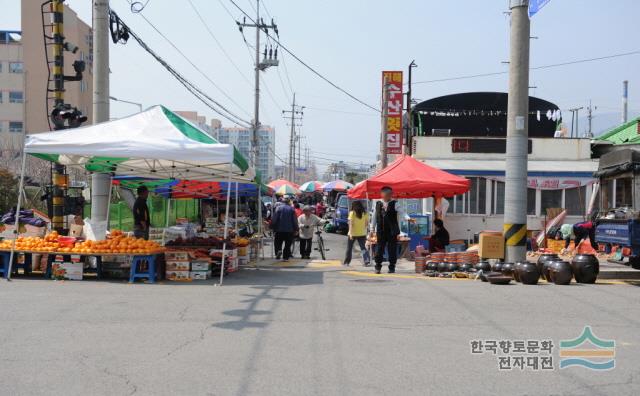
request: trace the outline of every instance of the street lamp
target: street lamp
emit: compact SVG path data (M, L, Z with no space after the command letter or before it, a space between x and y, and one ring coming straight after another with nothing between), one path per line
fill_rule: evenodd
M142 103L134 102L116 98L112 96L109 96L109 99L120 102L130 104L135 105L139 107L139 111L141 112L143 111L143 107Z

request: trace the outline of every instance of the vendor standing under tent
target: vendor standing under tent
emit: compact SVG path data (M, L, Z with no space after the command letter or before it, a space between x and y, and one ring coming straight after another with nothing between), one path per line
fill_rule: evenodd
M137 194L138 196L133 206L134 228L134 236L137 238L149 239L149 233L150 221L149 210L147 204L147 200L149 193L147 186L139 186L137 189Z
M389 263L389 273L395 273L395 268L397 260L397 238L400 233L400 224L402 220L414 222L397 204L397 200L392 200L393 189L387 185L381 188L381 195L382 201L377 201L371 227L372 232L375 232L377 239L377 243L375 255L375 273L380 274L385 251L386 247Z

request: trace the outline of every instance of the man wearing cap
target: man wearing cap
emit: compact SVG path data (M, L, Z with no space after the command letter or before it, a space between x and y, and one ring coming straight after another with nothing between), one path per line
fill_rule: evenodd
M298 218L300 248L300 252L302 259L310 259L311 250L312 248L312 243L315 227L325 222L320 218L312 213L312 206L306 205L303 209L303 213Z
M397 260L397 238L400 233L400 224L402 220L412 222L413 220L397 205L397 201L392 199L392 187L386 186L381 189L381 201L376 202L375 212L372 220L371 231L376 234L377 240L376 252L374 257L375 263L375 273L380 274L384 255L386 247L389 263L389 273L395 273L395 268Z

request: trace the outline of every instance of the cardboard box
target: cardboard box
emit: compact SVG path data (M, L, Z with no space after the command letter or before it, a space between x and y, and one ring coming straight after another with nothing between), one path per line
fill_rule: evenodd
M194 260L192 261L191 262L191 271L206 271L210 270L210 265L211 265L210 261L206 261Z
M190 271L190 276L192 280L205 280L210 278L211 276L211 271Z
M503 259L505 254L505 243L503 234L500 232L481 232L479 238L479 255L481 258L496 259Z
M83 263L63 262L54 262L52 268L54 274L58 274L62 276L66 280L83 280Z
M166 262L167 261L188 261L190 257L189 258L189 253L185 251L173 250L175 251L167 251L164 253Z
M189 271L190 269L190 262L188 261L166 261L166 270L169 271Z
M189 280L191 279L189 271L171 271L167 270L165 273L165 278L168 280L178 281L183 280Z

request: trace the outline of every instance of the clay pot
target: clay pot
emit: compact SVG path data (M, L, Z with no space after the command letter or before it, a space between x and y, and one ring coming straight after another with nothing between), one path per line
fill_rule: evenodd
M540 275L544 277L544 263L549 261L558 260L559 258L558 254L554 254L548 253L550 254L544 254L540 255L537 261L537 268Z
M438 269L438 263L434 261L429 261L426 265L427 270L430 271L437 271Z
M542 277L548 282L552 282L550 273L552 266L555 261L562 261L558 258L554 260L548 260L543 262L542 271Z
M492 271L495 272L502 272L502 268L503 264L502 262L496 262L492 267Z
M450 272L454 272L454 271L458 270L458 264L456 263L448 263L448 271Z
M513 275L514 279L516 282L520 282L519 272L519 268L521 267L524 262L516 262L514 265L513 271Z
M475 268L480 271L481 270L486 273L491 271L491 266L488 262L484 261L481 261L476 264Z
M566 261L552 261L550 269L550 277L551 281L558 285L566 285L570 284L573 274L570 263Z
M514 264L512 263L506 262L508 263L503 263L501 271L504 275L509 276L513 276L514 266Z
M442 262L440 262L437 264L437 268L438 272L446 272L448 268L448 263Z
M578 254L572 259L571 265L574 276L577 283L595 283L596 280L599 273L599 261L596 256L588 254Z
M460 265L458 269L461 271L468 272L473 268L473 265L470 263L464 263Z
M521 262L523 263L518 263L516 271L518 277L521 283L528 285L534 285L538 283L540 276L538 269L536 264L527 262Z

